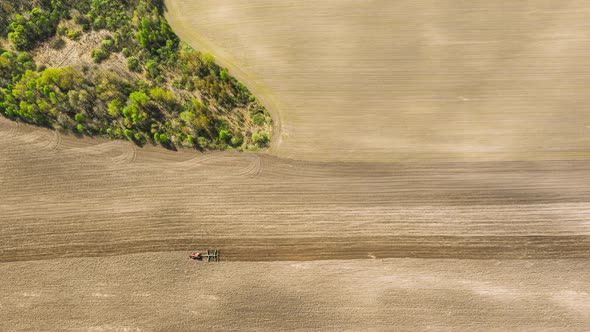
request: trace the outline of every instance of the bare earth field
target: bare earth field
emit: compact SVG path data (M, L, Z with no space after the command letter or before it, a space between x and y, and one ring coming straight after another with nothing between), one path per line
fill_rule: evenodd
M470 260L402 259L298 262L229 262L201 266L180 257L179 252L129 255L104 258L75 258L46 261L1 263L0 331L28 330L33 326L42 331L244 331L258 330L279 331L287 330L315 331L467 330L471 331L508 330L559 330L584 331L590 322L590 295L587 285L590 268L585 260Z
M590 7L585 0L551 1L476 0L472 1L396 0L357 1L353 0L305 0L295 1L257 0L189 1L167 0L168 20L181 38L198 49L210 52L257 95L274 114L277 122L273 154L296 159L376 161L538 160L587 158L590 147L590 120L588 116L590 73L587 56L590 52Z
M128 142L80 138L0 119L0 331L51 331L404 330L587 330L590 323L590 139L588 50L590 46L589 6L581 1L446 1L273 1L267 0L169 1L168 16L179 36L200 50L209 50L261 99L273 114L277 125L270 154L228 152L200 154L194 151L170 151L150 146L139 148ZM221 248L223 262L207 264L187 260L190 250Z
M388 330L395 326L410 330L549 328L579 330L590 324L588 287L590 267L590 161L409 164L383 163L331 163L292 161L253 153L217 153L173 152L151 147L140 149L128 142L81 139L0 119L0 261L0 330L134 331L291 329ZM187 261L188 252L198 247L222 248L224 262L209 265Z

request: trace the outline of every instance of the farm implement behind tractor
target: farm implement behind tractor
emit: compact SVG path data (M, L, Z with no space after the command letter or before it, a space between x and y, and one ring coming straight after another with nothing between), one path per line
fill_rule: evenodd
M205 259L209 262L213 261L214 262L219 262L219 257L220 251L216 249L214 250L208 250L203 254L199 252L196 252L190 255L189 258L195 260L201 261Z

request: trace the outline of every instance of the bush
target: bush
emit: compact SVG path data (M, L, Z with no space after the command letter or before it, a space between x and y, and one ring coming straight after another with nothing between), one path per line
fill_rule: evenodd
M225 70L221 70L220 73L220 77L222 81L227 81L229 79L229 75L228 74Z
M124 136L128 138L129 140L133 140L134 136L134 131L129 129L125 129L123 132Z
M201 59L206 66L209 66L214 65L215 61L214 56L209 53L204 53L202 54L201 55Z
M158 140L161 144L166 145L170 143L170 139L168 135L164 133L163 133L159 135L159 140Z
M57 35L61 36L65 36L67 32L67 28L65 26L61 25L59 27L58 25L57 31Z
M83 121L84 119L84 118L83 114L79 113L77 113L74 118L75 118L76 122L80 122L79 123Z
M103 49L101 48L96 48L98 49L94 49L91 54L92 58L95 63L100 63L109 57L109 53Z
M236 135L231 138L230 143L233 147L237 147L242 145L243 143L243 136L241 135Z
M232 137L231 133L227 130L224 129L219 132L219 139L225 142L227 142Z
M140 68L140 64L138 60L134 57L131 57L127 58L127 66L129 70L136 72L138 72Z
M262 126L266 121L266 120L264 115L260 113L257 113L252 116L251 117L253 123L258 126Z
M81 33L79 30L75 30L72 29L68 30L67 29L66 35L68 38L75 41L78 40L81 35Z
M146 64L145 68L146 68L148 75L148 77L153 78L155 78L160 75L160 70L158 64L155 60L149 60Z
M66 46L65 41L61 38L57 37L59 38L54 39L50 44L50 48L57 50L62 49Z
M253 133L251 138L253 143L260 147L265 147L267 144L269 140L268 136L264 133Z
M115 99L110 102L108 106L108 113L113 117L118 117L120 114L121 109L123 105L122 104L120 100Z
M114 47L114 41L111 39L106 39L102 41L101 47L106 51L113 51Z

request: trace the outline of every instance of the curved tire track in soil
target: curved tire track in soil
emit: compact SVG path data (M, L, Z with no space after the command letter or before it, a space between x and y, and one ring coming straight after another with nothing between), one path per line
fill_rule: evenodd
M18 135L19 127L19 122L15 121L11 121L5 118L1 117L0 118L0 136L3 137L14 137Z

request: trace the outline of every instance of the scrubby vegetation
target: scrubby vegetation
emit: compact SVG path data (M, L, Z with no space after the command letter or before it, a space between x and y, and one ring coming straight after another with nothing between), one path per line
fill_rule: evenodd
M102 135L114 138L132 140L139 144L159 143L167 147L182 146L210 149L238 148L247 149L266 147L270 138L270 117L247 88L231 77L227 70L220 68L210 54L202 54L181 43L163 17L161 0L82 0L0 1L0 32L3 37L0 50L0 113L7 117L35 124L86 135ZM99 31L104 38L98 46L89 51L89 64L50 68L35 62L34 50L44 44L53 49L65 48L65 39L77 40L93 31ZM123 58L123 67L130 75L121 75L111 70L107 63Z

